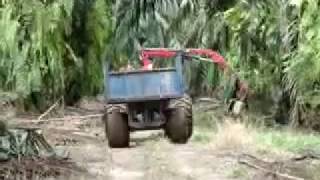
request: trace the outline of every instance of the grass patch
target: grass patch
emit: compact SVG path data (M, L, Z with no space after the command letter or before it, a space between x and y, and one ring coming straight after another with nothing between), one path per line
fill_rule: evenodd
M192 143L193 142L200 143L208 143L212 140L213 134L213 132L206 129L196 128L191 138Z
M223 123L218 125L218 127L213 143L214 148L220 150L241 150L248 149L248 147L252 147L253 143L253 137L251 129L247 126L241 123L239 123L232 121L226 121Z
M313 150L317 151L320 147L320 134L302 132L286 129L263 129L246 125L244 124L231 121L227 121L217 126L217 130L213 134L213 136L206 136L206 134L200 134L196 135L195 140L203 142L207 142L213 139L213 144L216 149L227 150L251 150L255 149L270 152L270 150L287 152L296 153L300 153L306 150Z
M300 132L296 132L288 130L274 130L270 129L272 130L265 130L257 132L256 131L255 140L257 144L267 148L272 148L278 150L282 150L291 152L296 153L306 149L319 149L320 147L320 136L310 133L309 134Z
M194 112L194 126L200 129L204 129L212 131L217 129L217 122L219 122L218 119L213 112Z
M247 169L246 169L243 167L239 167L232 169L232 170L228 175L229 178L235 179L239 179L246 180L250 179L249 173L248 173Z
M250 116L249 120L244 123L238 123L225 116L220 112L215 112L211 111L205 112L194 111L194 122L195 130L193 135L191 141L195 142L206 143L212 142L216 148L223 149L241 149L250 147L250 148L268 152L271 150L298 153L304 150L315 150L320 149L320 134L318 134L307 132L303 132L286 128L266 128L260 123L256 123L262 121L256 120L260 117ZM256 117L255 120L251 118Z

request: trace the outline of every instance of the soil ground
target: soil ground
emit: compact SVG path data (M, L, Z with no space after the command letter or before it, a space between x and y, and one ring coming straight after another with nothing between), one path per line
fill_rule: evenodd
M132 180L168 180L173 179L177 180L216 179L222 180L231 179L230 174L234 168L238 166L236 158L222 156L218 153L214 154L209 146L204 144L191 141L184 145L177 145L170 142L164 137L162 131L147 131L131 133L131 143L129 148L119 149L110 149L105 138L103 128L98 120L92 120L83 128L72 127L69 123L60 123L42 125L45 133L45 136L51 144L55 145L68 151L73 161L77 162L81 166L88 170L88 175L97 179Z
M44 135L49 143L60 149L67 150L70 154L71 159L82 167L86 169L86 173L75 174L73 179L96 179L127 180L211 180L251 179L267 179L265 178L252 178L253 170L239 164L237 157L233 156L228 152L220 151L216 151L212 149L211 143L205 143L192 139L187 144L181 145L173 144L165 138L162 131L146 131L131 133L131 142L129 148L119 149L111 149L108 147L104 132L104 127L101 118L93 118L89 119L75 119L63 121L51 121L35 125L43 129ZM74 115L80 115L96 113L100 113L102 106L90 104L85 113L78 109L67 110L67 113ZM194 135L201 132L201 128L195 127ZM33 126L35 124L26 123ZM232 154L239 153L233 151ZM210 139L206 142L212 141Z

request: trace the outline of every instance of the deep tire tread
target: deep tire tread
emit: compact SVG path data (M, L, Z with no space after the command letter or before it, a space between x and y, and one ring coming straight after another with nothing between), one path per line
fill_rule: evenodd
M105 131L109 146L112 148L124 148L129 146L129 129L127 117L122 113L119 112L121 111L113 110L112 112L108 113L106 117L105 118Z
M168 116L168 120L166 124L165 129L166 134L170 140L174 143L185 144L189 140L192 135L193 129L192 106L192 101L190 97L186 95L183 98L174 100L174 106L171 111L170 115Z

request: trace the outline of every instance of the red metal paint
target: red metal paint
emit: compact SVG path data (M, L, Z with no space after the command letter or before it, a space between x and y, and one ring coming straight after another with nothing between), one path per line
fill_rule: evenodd
M178 51L181 52L181 50L177 50L164 48L152 48L148 49L143 49L140 54L140 60L142 61L144 70L151 70L152 68L152 63L150 59L151 58L171 58L177 55ZM210 49L198 49L192 48L190 49L182 50L183 54L184 52L186 56L198 55L199 56L204 56L207 58L211 59L213 63L217 64L220 69L224 71L228 69L229 69L225 60L224 57L217 52ZM248 89L248 85L244 82L240 82L238 91L237 93L247 96ZM243 99L243 97L240 98Z

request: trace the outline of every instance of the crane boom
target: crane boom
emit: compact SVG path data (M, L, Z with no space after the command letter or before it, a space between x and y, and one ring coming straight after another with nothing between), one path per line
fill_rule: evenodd
M148 49L144 49L141 51L140 58L142 62L144 67L147 67L151 62L150 58L170 58L176 56L179 51L180 50L161 48L152 48ZM217 65L223 69L225 69L227 67L225 59L218 53L212 50L208 49L186 49L185 51L181 51L185 54L183 55L190 56L195 55L204 56L211 59L213 63L219 64Z
M170 58L174 57L178 54L176 53L182 52L184 56L187 56L200 61L204 61L208 62L208 61L218 65L218 66L222 71L231 70L228 66L224 57L217 52L210 49L200 49L192 48L184 50L171 49L163 48L145 48L147 49L142 49L140 55L140 60L142 61L143 67L144 69L148 69L152 63L150 59L151 58ZM237 98L242 101L245 101L247 97L248 93L248 84L240 80L238 76L236 78L236 90Z

